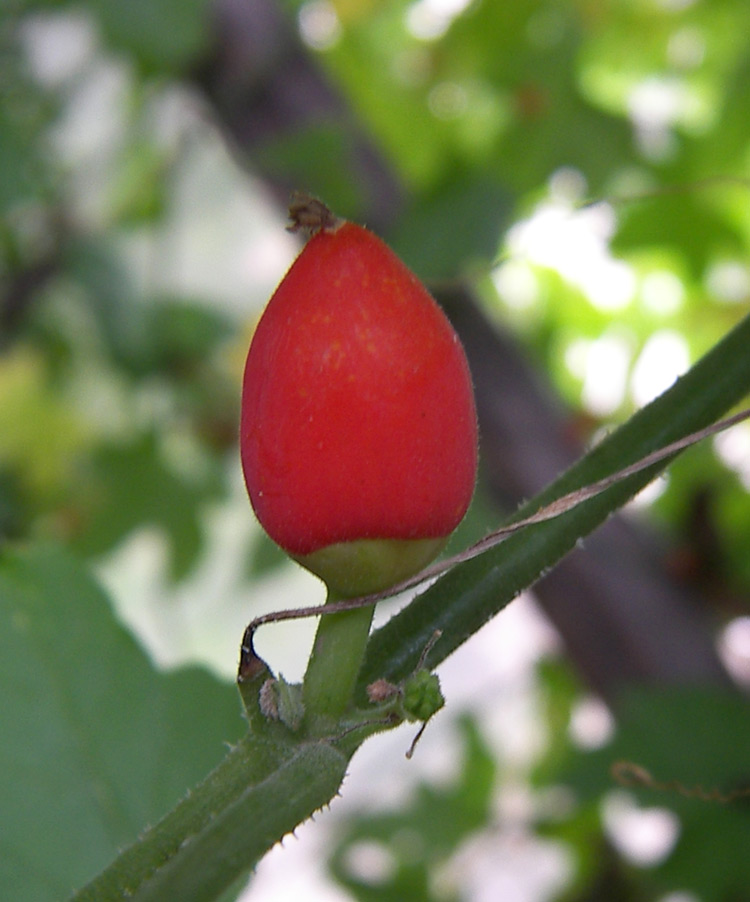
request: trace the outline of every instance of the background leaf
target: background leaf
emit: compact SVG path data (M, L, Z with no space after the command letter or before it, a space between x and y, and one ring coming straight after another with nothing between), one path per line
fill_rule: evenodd
M654 870L653 877L666 889L678 882L707 902L743 898L750 883L750 861L745 853L750 821L750 808L746 797L725 803L697 798L702 792L726 794L750 786L750 710L744 697L699 688L666 691L632 691L624 700L615 741L596 753L582 756L562 774L563 779L578 790L584 802L617 788L609 769L614 761L627 761L645 769L663 786L678 783L695 797L687 797L675 787L656 789L647 787L630 789L643 807L667 805L679 816L679 839L673 852Z
M471 835L486 825L491 816L492 791L496 775L496 763L474 722L465 717L459 725L463 747L460 775L448 785L438 786L422 783L417 788L415 796L403 809L352 818L340 827L338 841L331 857L331 868L341 883L363 902L385 902L406 898L427 901L434 898L431 889L432 876ZM383 868L382 880L366 880L351 870L352 855L360 844L379 847L391 865ZM460 897L445 895L446 902Z
M105 36L115 50L127 52L148 74L169 72L187 65L206 45L206 18L208 14L208 0L165 0L156 4L143 0L136 0L124 6L112 0L95 0L92 6L97 15Z
M402 259L426 282L454 279L473 269L485 270L496 254L500 236L510 217L510 198L508 192L492 178L454 177L450 184L440 185L430 198L423 197L411 208L405 212L396 231L390 237L390 241Z
M195 560L201 547L202 536L198 505L218 495L221 489L221 480L213 472L201 473L194 478L175 471L166 464L152 434L146 434L130 444L102 447L93 462L94 475L90 485L91 493L82 528L75 543L76 549L82 553L92 555L102 554L137 527L147 525L163 529L170 542L172 571L175 578L184 575Z
M104 594L75 559L58 548L38 547L0 552L0 722L4 726L0 749L0 792L3 814L0 824L0 897L17 902L58 902L107 864L119 849L133 841L144 826L160 817L222 758L228 744L244 731L236 690L197 667L160 674L114 617Z

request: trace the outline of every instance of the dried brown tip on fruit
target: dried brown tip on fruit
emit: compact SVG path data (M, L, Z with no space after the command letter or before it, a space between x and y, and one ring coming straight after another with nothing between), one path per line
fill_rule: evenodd
M304 192L295 191L292 195L289 206L289 216L291 221L286 230L292 232L304 231L310 237L321 231L334 232L343 224L343 220L335 216L323 202Z

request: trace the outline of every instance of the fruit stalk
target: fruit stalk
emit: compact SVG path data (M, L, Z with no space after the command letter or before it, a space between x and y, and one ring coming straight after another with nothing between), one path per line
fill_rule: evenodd
M374 605L367 607L321 617L303 684L303 699L307 716L310 721L318 717L339 719L351 703L374 612ZM329 591L326 604L340 600L339 596Z

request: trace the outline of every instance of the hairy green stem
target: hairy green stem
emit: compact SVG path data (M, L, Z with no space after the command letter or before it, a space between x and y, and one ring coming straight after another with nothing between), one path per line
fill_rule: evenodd
M168 899L183 902L208 902L256 864L262 855L286 833L332 799L343 780L349 755L323 741L293 741L285 737L281 727L273 737L248 734L227 756L216 769L171 812L118 857L104 872L71 898L70 902L113 902L127 898L136 902L163 902Z
M303 700L307 714L314 718L319 717L339 719L350 705L367 641L374 611L374 605L368 607L322 617L319 623L303 686ZM330 591L326 603L332 603L340 599Z

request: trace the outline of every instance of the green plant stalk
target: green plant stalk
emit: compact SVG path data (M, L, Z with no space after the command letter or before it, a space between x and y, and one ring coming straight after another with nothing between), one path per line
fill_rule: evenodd
M162 902L173 899L182 902L206 902L215 898L238 877L255 865L265 852L293 828L331 800L342 782L349 756L326 741L303 741L284 738L281 727L274 737L249 734L235 746L215 770L155 826L147 830L138 841L128 848L99 876L73 896L70 902L112 902L126 898L138 902Z
M365 686L380 677L396 682L408 677L436 628L444 633L429 655L427 667L435 667L522 591L530 586L573 548L580 539L591 532L670 464L666 461L629 478L553 520L529 527L474 559L453 568L370 637L355 694L357 700L365 699ZM589 452L559 478L518 510L510 521L521 519L566 493L589 484L636 461L651 452L716 421L750 392L750 316L744 318L667 391L641 410Z
M374 612L374 605L365 608L321 617L303 684L303 698L306 714L311 721L322 717L324 725L329 718L338 720L351 705L356 684L368 638ZM329 590L326 605L341 599Z
M325 804L338 792L350 755L374 728L368 725L354 733L347 733L335 748L331 741L306 739L289 731L283 724L268 721L259 709L259 688L271 674L263 661L253 655L240 686L249 726L248 733L227 755L214 771L157 824L148 829L105 870L71 898L71 902L112 902L126 898L142 902L162 902L178 898L182 902L209 902L252 867L283 836Z

